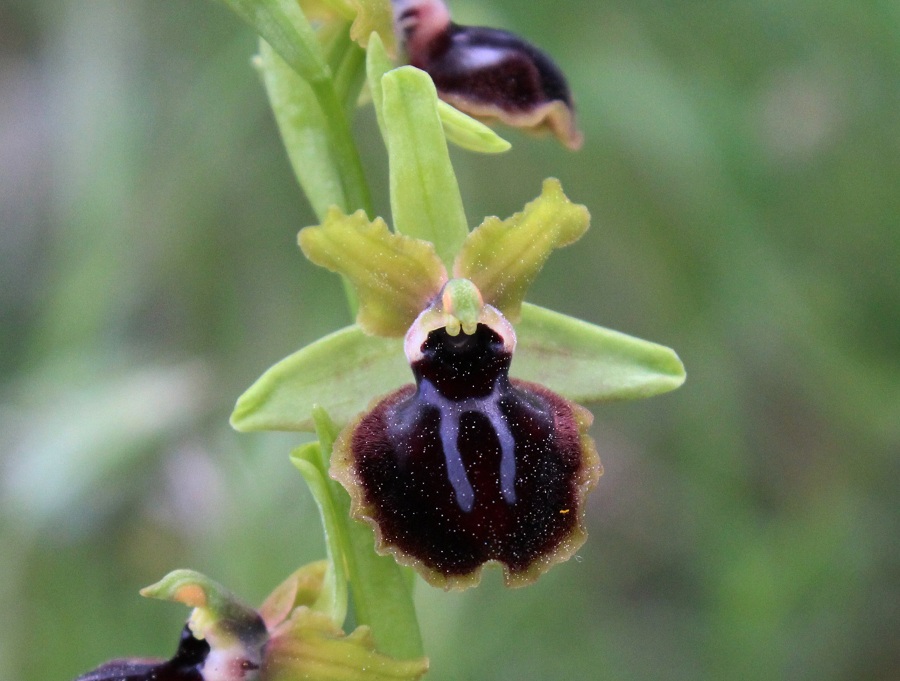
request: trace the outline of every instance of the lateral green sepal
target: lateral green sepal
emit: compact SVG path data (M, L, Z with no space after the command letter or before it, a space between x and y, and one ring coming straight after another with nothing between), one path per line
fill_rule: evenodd
M324 407L337 424L344 424L364 409L372 397L392 391L413 380L404 352L401 339L369 336L358 325L352 325L322 338L294 353L268 369L238 400L231 417L231 424L236 430L245 432L269 430L315 432L315 425L310 415L317 404Z
M644 398L674 390L684 382L686 376L683 365L675 352L667 347L595 325L527 303L522 306L521 321L515 326L518 342L510 372L512 376L542 384L570 400L581 403Z

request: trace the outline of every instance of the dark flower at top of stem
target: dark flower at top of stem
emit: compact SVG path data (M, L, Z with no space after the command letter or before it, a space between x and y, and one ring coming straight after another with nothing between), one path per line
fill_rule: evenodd
M500 29L464 26L453 23L445 4L440 0L392 0L396 31L412 65L429 73L441 98L462 111L479 118L495 118L510 125L535 130L549 129L570 149L580 149L583 137L576 124L572 97L565 76L549 56L519 36Z

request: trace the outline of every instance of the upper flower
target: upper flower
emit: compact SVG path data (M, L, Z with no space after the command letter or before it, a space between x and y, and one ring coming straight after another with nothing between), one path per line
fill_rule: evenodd
M443 0L392 0L395 31L406 51L411 64L428 72L435 84L441 98L464 112L479 118L495 118L507 124L528 129L552 131L568 148L581 148L583 137L576 124L572 97L565 76L549 56L517 35L499 29L458 25L451 21L450 14Z

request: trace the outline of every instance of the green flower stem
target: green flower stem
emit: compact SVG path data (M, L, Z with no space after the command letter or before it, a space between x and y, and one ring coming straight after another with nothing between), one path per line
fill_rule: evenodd
M339 540L343 543L343 556L347 566L355 608L357 624L369 625L380 652L399 659L410 659L422 657L424 653L412 593L414 579L409 570L398 565L392 557L375 554L373 534L369 527L350 518L350 498L338 483L326 478L329 489L328 496L335 512L331 514L336 520ZM319 441L320 467L327 473L338 429L323 408L317 407L312 410Z
M315 33L295 0L221 0L254 28L257 32L272 48L311 88L320 109L329 137L342 188L342 197L334 196L333 205L339 205L346 213L362 208L371 216L373 212L369 190L364 175L357 148L351 134L347 117L336 90L332 72L323 56Z
M336 91L334 81L330 78L325 81L310 83L314 92L327 124L338 168L345 200L344 204L334 203L347 212L351 212L362 208L371 219L374 215L370 192L366 181L357 147L352 137L342 101Z

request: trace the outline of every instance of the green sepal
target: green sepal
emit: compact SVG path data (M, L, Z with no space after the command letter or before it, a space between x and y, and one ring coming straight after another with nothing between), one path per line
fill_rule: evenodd
M480 153L491 154L507 152L512 146L508 141L501 137L491 128L443 101L438 101L438 112L446 138L450 142L466 150Z
M337 423L345 423L365 409L373 398L386 394L413 380L400 340L367 336L358 326L350 326L311 344L271 367L239 399L231 419L232 426L241 431L274 430L313 432L315 426L309 415L315 403L322 403ZM674 350L526 303L522 307L522 319L516 327L517 345L511 369L511 376L545 385L569 400L584 402L635 399L671 391L685 381L684 368Z
M428 659L421 656L411 659L397 659L384 654L383 649L368 627L361 626L348 636L324 615L303 607L294 610L290 618L279 626L277 633L266 649L266 659L261 676L268 681L297 681L303 679L314 679L318 681L416 681L428 671Z
M522 305L521 322L516 325L517 345L510 372L512 376L544 385L570 400L581 403L644 398L674 390L684 382L686 376L683 365L675 352L667 347L595 325L528 303Z
M358 325L352 325L322 338L287 357L266 371L238 400L230 420L232 427L241 432L268 430L314 432L315 426L310 414L317 404L322 404L337 423L343 424L362 411L373 397L396 389L413 380L400 339L369 336Z
M361 210L349 216L332 207L321 225L302 229L297 240L307 258L316 264L343 275L350 281L356 292L359 304L357 322L366 332L383 336L403 336L416 317L431 301L446 280L446 272L431 243L390 232L384 221L378 218L372 223Z
M158 582L141 590L141 596L181 603L194 609L188 623L196 638L205 639L215 648L228 648L238 642L245 646L261 647L267 638L265 625L257 611L244 603L221 585L202 574L193 570L181 569L169 573Z
M331 79L331 73L321 54L315 33L303 13L297 0L221 0L245 21L250 24L263 39L268 42L287 64L306 80L311 83L318 83Z
M347 586L348 578L345 561L346 531L346 514L342 514L335 500L336 485L327 477L327 464L323 469L323 457L318 442L312 442L298 448L290 455L291 461L300 472L310 490L317 505L323 525L329 566L325 574L321 591L315 602L311 605L312 609L325 613L338 625L342 625L346 616L348 599Z
M437 110L437 93L428 73L408 66L387 72L381 79L384 134L389 158L391 204L394 228L397 232L432 242L438 255L448 268L469 232L461 197L450 160L443 128Z
M453 276L470 279L480 290L485 302L497 308L514 323L518 320L521 305L528 288L553 250L571 244L582 236L589 226L590 216L585 206L571 203L563 192L558 180L551 178L544 181L541 195L526 205L523 211L505 220L490 216L468 236L454 264Z

